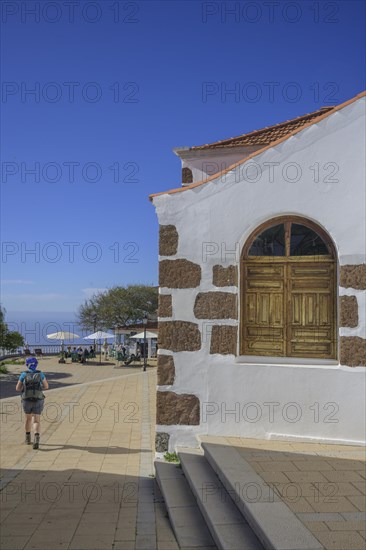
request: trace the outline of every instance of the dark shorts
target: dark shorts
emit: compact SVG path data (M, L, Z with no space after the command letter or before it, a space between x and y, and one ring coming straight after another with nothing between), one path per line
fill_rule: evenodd
M28 400L22 400L23 410L25 414L35 414L39 415L42 413L44 405L44 399L39 399L41 400L34 400L36 401Z

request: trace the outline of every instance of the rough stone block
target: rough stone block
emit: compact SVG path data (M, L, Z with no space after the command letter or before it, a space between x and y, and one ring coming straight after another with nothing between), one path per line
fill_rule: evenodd
M237 319L237 298L236 294L224 292L208 292L206 293L199 293L196 298L194 308L194 314L197 319Z
M346 288L352 288L362 290L366 290L366 264L362 264L358 265L347 265L341 266L340 275L340 286Z
M159 262L159 287L176 288L194 288L200 285L201 277L201 268L199 265L184 259L179 259L175 260L163 260Z
M233 286L238 286L238 271L237 266L231 265L225 268L224 266L220 265L214 265L213 268L213 285L218 287Z
M235 326L216 326L218 325L212 327L211 339L210 352L212 354L232 354L236 355L237 349L237 336L238 328Z
M159 323L159 329L158 344L160 349L167 349L175 352L186 351L198 351L201 347L201 334L197 324L184 321L164 321Z
M158 379L157 381L158 385L173 385L175 376L175 371L174 360L172 356L164 355L158 355L157 377Z
M173 225L159 225L159 255L164 256L169 256L177 254L178 242L179 236L176 227Z
M155 448L156 452L167 452L169 447L169 440L170 436L168 433L162 432L157 432L155 438Z
M182 169L182 183L185 184L189 184L193 182L193 176L191 168L185 167L183 168Z
M358 304L356 296L341 296L340 303L340 327L357 327L358 323Z
M158 317L171 317L172 315L172 296L170 295L164 295L160 294L159 298Z
M200 421L200 403L197 396L190 394L177 394L173 392L161 392L157 391L157 424L164 425L199 425Z
M342 365L352 366L366 366L366 339L358 337L341 337L340 346L340 361Z

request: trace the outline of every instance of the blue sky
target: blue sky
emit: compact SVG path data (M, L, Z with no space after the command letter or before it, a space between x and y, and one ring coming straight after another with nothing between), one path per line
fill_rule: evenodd
M75 2L73 17L64 2L2 2L2 150L1 169L2 304L10 312L74 311L94 290L132 283L157 284L157 219L147 195L180 185L180 161L172 152L172 147L201 144L233 136L347 100L365 88L365 5L363 1L331 2L203 2L197 1ZM235 85L241 96L228 93Z

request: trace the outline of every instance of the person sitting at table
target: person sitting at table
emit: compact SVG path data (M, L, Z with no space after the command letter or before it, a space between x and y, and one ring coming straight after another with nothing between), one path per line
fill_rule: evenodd
M86 346L83 351L82 360L83 363L85 363L89 357L89 352Z
M80 345L77 349L78 358L79 362L83 362L82 361L83 350Z

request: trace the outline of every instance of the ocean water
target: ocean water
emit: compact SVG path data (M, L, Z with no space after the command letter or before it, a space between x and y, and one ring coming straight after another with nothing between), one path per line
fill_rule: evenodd
M9 330L20 332L30 347L59 345L60 341L48 339L46 335L61 331L67 331L78 335L79 337L65 342L66 345L69 344L73 346L81 345L85 346L94 343L90 340L84 340L83 338L94 331L86 331L79 325L74 312L35 312L23 311L11 312L7 311L5 317L5 322L7 323ZM109 339L108 342L113 342L113 339Z
M5 320L10 331L17 331L22 334L27 345L33 354L35 348L42 347L44 353L58 353L61 348L61 342L58 340L49 340L46 335L61 331L67 331L78 335L78 338L65 340L65 349L69 345L73 347L80 345L84 347L94 344L94 340L84 340L85 336L94 332L93 330L85 330L81 328L76 317L75 312L39 312L19 311L15 312L7 311L5 316ZM120 335L117 339L125 342L128 353L136 353L137 340L131 340L126 336ZM147 342L149 353L156 353L156 340ZM104 339L101 341L97 341L97 350L104 343ZM115 339L111 338L106 340L110 344L115 344ZM113 329L107 332L113 333Z

